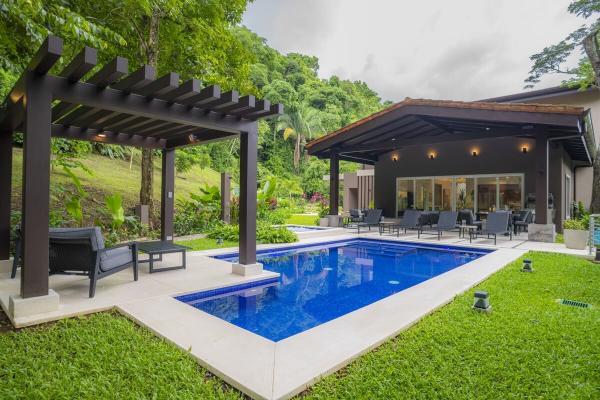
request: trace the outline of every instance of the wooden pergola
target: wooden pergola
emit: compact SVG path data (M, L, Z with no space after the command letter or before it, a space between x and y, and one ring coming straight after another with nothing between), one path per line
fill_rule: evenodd
M240 265L256 264L257 127L259 119L282 114L283 106L249 95L240 97L237 91L222 92L217 85L202 87L199 80L193 79L180 83L179 74L169 73L156 79L154 67L146 65L128 74L128 60L118 56L84 80L97 63L97 50L86 47L74 57L58 75L48 73L62 56L63 40L49 35L7 97L0 110L0 259L9 259L12 158L12 136L17 130L24 133L22 205L23 265L21 276L21 296L25 298L48 295L48 271L49 256L48 236L51 136L162 150L161 238L173 241L174 188L175 178L175 148L240 137Z

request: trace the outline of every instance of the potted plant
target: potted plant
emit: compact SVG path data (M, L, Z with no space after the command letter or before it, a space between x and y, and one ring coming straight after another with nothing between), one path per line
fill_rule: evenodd
M326 206L321 203L320 202L319 213L319 226L324 227L328 227L329 225L329 207Z
M574 249L584 249L588 243L589 233L588 220L586 217L581 219L571 219L565 220L563 224L564 232L563 231L564 238L564 242L567 248Z

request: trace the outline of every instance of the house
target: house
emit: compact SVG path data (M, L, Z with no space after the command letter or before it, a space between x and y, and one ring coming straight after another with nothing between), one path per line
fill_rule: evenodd
M589 195L577 186L585 186L585 180L592 175L583 168L590 168L596 147L591 111L594 102L583 100L584 95L600 99L597 94L555 89L555 95L582 99L572 105L563 105L557 98L554 104L538 104L535 97L516 102L503 98L472 102L436 100L407 99L311 142L306 146L310 155L330 159L330 176L337 178L340 159L374 166L374 207L383 209L384 217L398 217L407 208L426 210L452 210L468 208L482 215L496 209L534 209L536 219L528 233L532 240L553 241L555 232L561 230L562 221L570 216L573 202L578 199L589 201ZM330 184L330 209L332 214L338 214L339 179L331 179ZM548 200L538 202L539 197Z

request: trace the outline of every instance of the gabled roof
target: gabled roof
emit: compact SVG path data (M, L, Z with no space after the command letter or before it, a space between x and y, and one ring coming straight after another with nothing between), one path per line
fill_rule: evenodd
M592 89L583 90L583 92L577 88L560 86L556 86L548 88L521 92L513 94L506 95L485 99L477 100L483 102L492 102L503 103L508 102L531 101L543 100L544 98L555 97L562 95L585 92Z
M379 155L401 146L406 146L464 140L511 136L527 136L537 129L543 128L553 137L583 137L585 108L572 106L524 103L471 102L405 98L407 99L310 142L306 146L310 154L327 158L331 152L339 153L340 158L353 161L374 163ZM572 157L583 157L582 162L590 162L585 150L582 154L572 153ZM579 143L584 141L577 139Z

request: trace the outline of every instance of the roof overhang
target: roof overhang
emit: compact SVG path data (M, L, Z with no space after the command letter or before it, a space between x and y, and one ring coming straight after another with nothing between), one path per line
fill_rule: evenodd
M374 164L378 159L379 155L405 147L450 142L509 137L533 138L540 132L544 132L550 139L564 141L565 147L573 159L584 164L591 164L591 158L585 138L586 130L594 129L584 120L586 113L583 108L558 105L524 104L509 104L411 99L407 99L401 102L311 142L307 144L309 154L322 158L329 158L331 153L337 153L340 159L368 164Z

